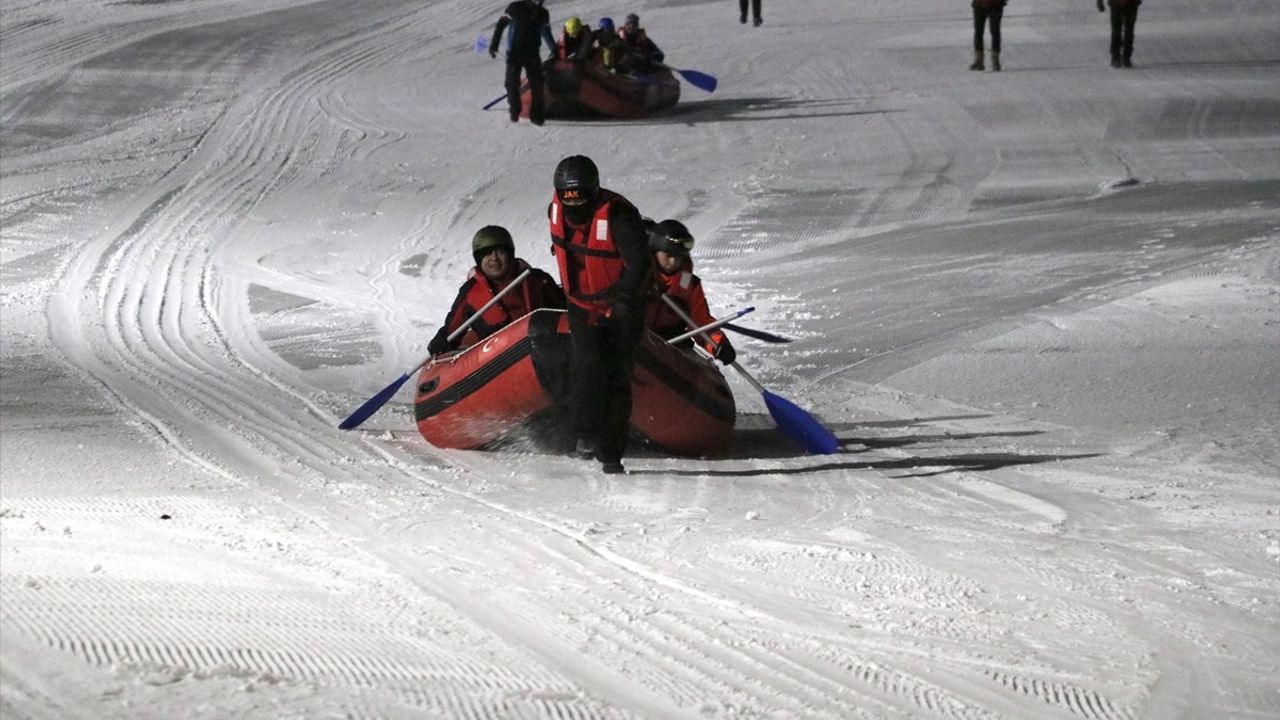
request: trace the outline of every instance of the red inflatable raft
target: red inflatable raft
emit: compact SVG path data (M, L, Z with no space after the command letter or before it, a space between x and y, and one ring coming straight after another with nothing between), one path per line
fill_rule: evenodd
M465 449L476 448L497 441L549 415L567 395L569 344L567 315L563 310L538 309L475 345L427 364L418 376L414 408L417 426L424 439L439 447ZM736 418L736 406L730 389L715 364L670 346L653 334L647 332L638 351L633 379L632 429L671 453L694 456L713 454L725 448L731 439Z
M612 74L597 59L581 63L565 60L557 60L544 66L544 89L546 117L562 118L599 116L622 119L643 117L674 106L680 99L680 83L669 69L660 69L650 74L634 75ZM531 94L526 82L522 92L522 116L528 118Z

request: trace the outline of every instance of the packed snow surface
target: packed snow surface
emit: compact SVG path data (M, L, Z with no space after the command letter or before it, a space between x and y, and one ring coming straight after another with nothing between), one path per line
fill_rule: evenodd
M1107 19L1090 0L1013 0L1005 11L1003 72L973 72L969 3L932 0L767 0L762 28L739 24L733 2L641 0L630 6L549 0L553 22L638 13L672 66L717 76L714 94L686 84L675 109L644 121L509 123L500 103L502 64L471 49L499 17L504 0L5 0L0 17L0 390L0 715L9 718L460 718L470 719L882 718L1119 720L1280 717L1280 3L1151 0L1140 10L1133 70L1109 68ZM555 162L574 152L595 157L605 181L651 217L684 220L714 312L757 307L742 323L797 339L782 346L736 336L740 362L766 389L810 411L841 440L837 455L805 456L774 425L756 388L729 372L740 411L733 446L720 457L685 459L635 444L623 477L525 443L468 452L433 448L416 433L408 388L355 432L337 431L337 421L421 359L470 265L470 234L487 223L508 226L529 262L554 272L544 216Z

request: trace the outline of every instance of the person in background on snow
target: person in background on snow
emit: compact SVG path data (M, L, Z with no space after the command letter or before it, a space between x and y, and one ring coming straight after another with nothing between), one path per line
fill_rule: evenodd
M619 61L619 71L627 74L650 73L665 60L665 55L648 36L646 31L640 27L639 16L633 13L627 15L623 27L618 33L622 52Z
M558 42L555 57L559 59L567 59L576 62L582 62L586 60L591 50L592 42L592 37L590 29L582 24L581 20L577 17L571 17L563 24L563 31Z
M761 8L762 0L750 0L753 17L753 23L756 28L762 25L762 13ZM740 23L746 24L748 17L748 0L739 0L740 12Z
M646 326L664 340L669 340L693 329L662 299L663 295L669 297L700 327L716 320L710 313L700 278L693 271L693 262L689 254L695 241L685 225L675 220L669 219L652 225L649 231L649 249L654 254L656 271L654 276L653 293L646 305ZM709 332L709 341L704 341L704 348L716 359L727 366L736 360L736 352L723 332L718 329ZM693 338L683 344L691 347Z
M549 27L550 23L549 14L540 0L516 0L509 4L495 26L489 49L490 58L496 58L503 33L510 27L507 47L505 85L507 92L510 120L517 123L522 110L520 91L522 71L528 79L531 94L530 121L537 126L544 123L544 79L539 47L539 41L544 42L554 56L556 46Z
M1105 0L1110 9L1111 38L1110 45L1111 68L1131 68L1136 18L1141 0ZM1104 0L1097 0L1097 9L1101 12L1105 11Z
M593 49L598 52L603 66L608 70L612 71L616 69L620 40L612 19L608 17L599 19L597 29L592 32L592 41Z
M1001 22L1006 0L972 0L972 7L974 26L974 40L975 58L969 69L975 71L985 70L984 59L984 26L989 23L991 38L991 70L997 72L1001 70L1000 60L1001 42Z
M631 377L636 351L644 330L644 302L652 271L652 258L639 212L626 198L600 186L598 169L590 158L578 154L560 160L553 175L554 192L547 211L551 240L568 306L571 354L566 447L581 456L595 455L606 474L624 473L622 461L627 445L632 404Z
M472 252L476 265L471 269L441 327L428 346L429 355L436 356L480 341L535 309L544 308L565 308L564 293L550 275L541 269L532 268L523 260L516 257L514 243L510 232L501 226L491 225L477 230L472 240ZM525 269L532 269L520 286L511 290L474 322L460 338L450 341L448 337Z

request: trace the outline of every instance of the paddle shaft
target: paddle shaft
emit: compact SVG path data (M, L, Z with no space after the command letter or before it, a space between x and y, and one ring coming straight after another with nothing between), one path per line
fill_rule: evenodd
M670 296L663 294L660 298L688 325L695 328L695 322ZM739 373L758 391L762 394L768 391L751 375L735 361L730 365ZM681 337L681 338L698 334L704 342L714 342L706 333L706 328L699 328Z
M471 325L476 321L489 309L497 303L509 292L522 282L532 272L532 268L527 268L514 278L508 285L498 292L446 338L450 343L462 336ZM411 373L419 369L433 358L429 356L409 372Z
M768 391L752 376L735 361L731 366L760 393L771 415L780 429L809 452L820 454L832 454L839 450L839 440L807 412L787 400ZM663 294L662 298L675 313L691 326L695 323L670 297Z
M672 338L666 342L670 344L675 344L696 335L701 335L705 337L705 333L719 328L724 326L746 314L754 311L755 307L749 307L739 311L732 316L720 320L716 320L700 327L696 327L692 330ZM682 319L691 326L694 322L686 315L681 312ZM709 339L707 341L718 346L715 342ZM663 298L669 300L669 296L663 295Z

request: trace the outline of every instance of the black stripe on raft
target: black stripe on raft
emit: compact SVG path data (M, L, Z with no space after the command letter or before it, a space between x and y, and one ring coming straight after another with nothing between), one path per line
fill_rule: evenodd
M421 402L415 403L414 411L415 421L420 421L437 415L476 392L529 355L531 344L529 339L525 337L460 380L437 394Z

